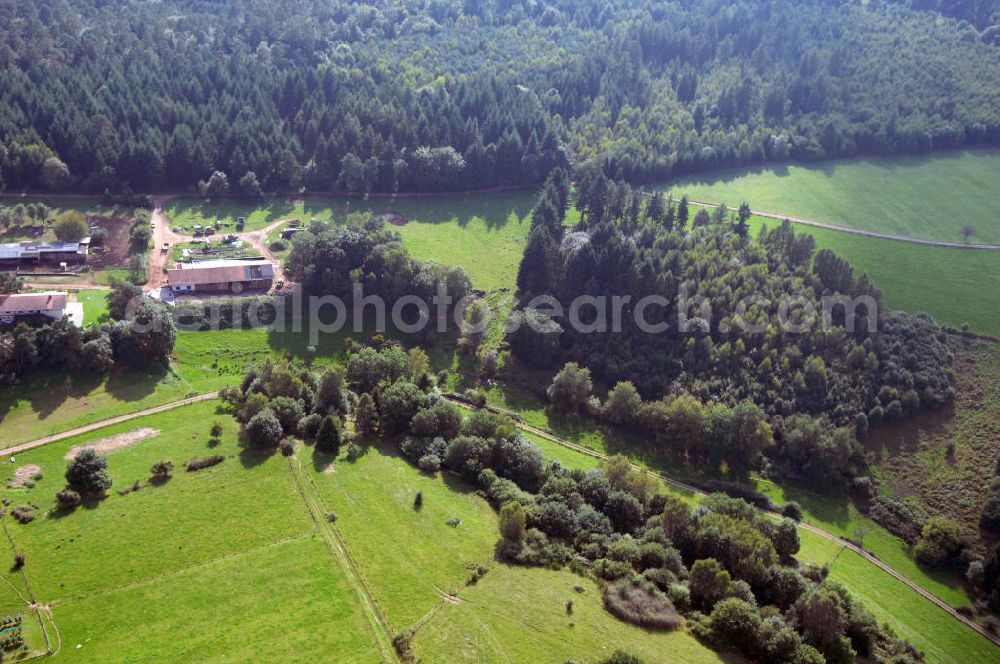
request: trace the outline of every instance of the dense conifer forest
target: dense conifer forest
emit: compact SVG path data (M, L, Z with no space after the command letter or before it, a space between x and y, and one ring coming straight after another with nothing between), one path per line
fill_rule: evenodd
M918 0L886 2L756 0L677 2L582 0L443 0L366 2L296 0L284 3L249 0L229 3L177 0L158 3L63 0L45 2L2 0L0 9L0 180L8 189L191 190L218 171L217 190L253 194L259 190L374 191L466 189L541 183L552 168L595 160L615 180L646 181L725 166L870 153L908 153L1000 142L1000 12L995 1L965 2Z
M564 226L569 194L569 176L557 169L545 184L531 217L532 229L517 278L523 309L512 314L518 324L509 338L514 352L530 366L556 366L568 362L549 388L549 399L562 410L594 413L624 427L643 430L654 436L663 453L743 470L758 466L775 430L774 464L785 471L827 485L854 479L866 465L856 440L865 438L873 425L901 420L923 409L936 409L954 397L952 358L942 330L931 317L885 310L870 279L828 249L817 251L812 236L796 233L788 221L753 238L749 233L750 208L745 203L736 214L723 206L711 211L657 195L648 198L626 184L610 182L599 170L581 172L577 202L582 220L574 227ZM591 373L609 386L616 384L604 406L592 399Z

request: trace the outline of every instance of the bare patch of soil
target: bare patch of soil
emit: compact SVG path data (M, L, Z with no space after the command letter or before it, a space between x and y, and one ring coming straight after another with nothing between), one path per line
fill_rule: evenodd
M86 449L93 449L99 453L108 453L134 444L155 436L159 435L160 431L152 428L143 428L101 439L93 443L73 447L67 453L64 458L68 460L72 460L79 454Z
M88 219L88 224L103 229L107 234L102 244L96 247L92 247L87 262L93 267L125 267L129 265L130 249L130 243L129 236L131 225L130 219L118 217L95 216Z
M41 471L41 467L36 464L25 464L17 468L13 477L10 483L11 487L22 487L31 479Z

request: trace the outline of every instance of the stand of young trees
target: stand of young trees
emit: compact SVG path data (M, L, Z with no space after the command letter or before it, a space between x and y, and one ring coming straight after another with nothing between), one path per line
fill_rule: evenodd
M336 296L349 305L353 305L355 286L360 286L365 297L379 297L384 303L385 318L389 318L396 303L405 296L415 296L425 302L432 314L438 312L431 299L438 294L439 285L444 286L444 293L454 305L471 292L471 280L462 268L414 260L402 244L399 234L386 228L383 220L366 213L352 215L344 225L313 222L306 231L295 234L286 267L289 276L302 285L305 295ZM437 334L438 322L432 319L417 333L424 339L430 339ZM399 311L408 323L415 323L418 313L415 306L408 306ZM369 305L369 313L375 310ZM353 317L350 307L347 313Z
M511 3L505 0L357 2L353 0L219 3L196 0L117 4L88 0L1 0L0 50L0 184L12 189L173 190L216 184L209 193L259 194L260 189L363 192L434 191L536 183L568 160L597 162L616 178L641 181L725 166L870 153L916 152L998 142L1000 138L1000 25L995 0L902 0L892 3L762 0L727 2L556 0Z
M828 250L816 252L811 236L796 234L788 223L761 232L756 241L748 236L749 207L745 203L733 218L722 206L711 213L701 210L693 217L685 199L676 204L657 195L649 198L585 170L578 179L581 222L577 227L564 229L565 176L556 171L543 189L531 220L533 227L517 277L523 305L538 295L555 296L567 313L576 297L631 296L621 309L621 332L613 331L609 303L603 315L607 329L573 326L565 315L559 320L546 317L543 309L515 312L515 321L524 322L509 338L515 354L533 365L554 367L568 361L582 365L609 386L624 380L634 412L618 417L623 424L651 431L666 452L726 459L739 468L768 445L755 445L742 457L725 437L714 442L711 432L715 416L765 418L774 430L778 450L774 457L785 471L828 483L851 478L863 460L855 439L866 437L869 427L943 405L953 398L951 358L941 329L930 317L886 311L867 275L855 275L850 265ZM635 323L635 305L651 295L667 304L644 309L646 323L663 326L659 332L644 331ZM581 410L590 392L581 396L579 377L564 398L553 383L552 400ZM821 298L866 298L877 306L833 306L824 325ZM815 307L813 322L796 329L783 323L779 313L786 304L790 324L803 322L801 302ZM596 319L592 306L581 313L580 321L589 325ZM651 402L640 407L639 395Z

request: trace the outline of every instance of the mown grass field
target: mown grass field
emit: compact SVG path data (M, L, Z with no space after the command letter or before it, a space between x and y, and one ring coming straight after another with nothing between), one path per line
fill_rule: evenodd
M648 662L680 662L695 664L735 661L705 647L684 631L656 632L639 628L617 620L604 609L600 590L594 582L569 572L497 565L477 584L464 591L458 604L445 604L428 624L416 633L415 646L418 655L428 662L472 662L476 663L598 661L621 647ZM567 614L566 601L574 602L572 615ZM578 585L584 592L575 591Z
M4 580L20 588L28 578L34 598L52 607L62 647L56 658L90 662L145 661L151 659L304 661L368 662L380 660L354 592L315 530L286 458L243 453L235 441L235 424L210 401L19 454L17 464L38 464L44 477L31 488L6 489L14 504L37 502L40 516L27 526L7 521L14 544L28 558L24 575L4 568ZM558 661L625 648L669 662L715 662L721 659L684 632L656 636L622 623L604 611L595 585L567 572L511 569L492 561L498 535L496 514L468 485L451 477L425 475L401 458L391 445L378 445L356 461L315 457L310 447L300 447L295 458L325 508L338 514L336 527L394 632L414 626L431 636L414 644L424 662L450 661L458 645L440 634L455 632L463 642L480 634L506 641L499 651L494 643L460 644L461 661L510 661L533 655L539 661ZM50 514L69 448L140 428L159 429L159 434L107 454L116 488L146 477L153 461L169 457L179 466L192 457L223 453L223 464L192 474L179 469L168 483L109 498L67 514ZM549 607L539 627L526 633L517 625L538 609L540 601ZM220 444L212 446L206 432L214 420L225 424ZM480 591L466 582L479 565L489 568ZM575 599L574 627L559 618L569 596ZM472 604L497 605L471 615L448 611ZM564 455L590 465L594 460L562 448ZM18 609L18 599L3 595L3 609ZM16 466L4 465L0 481L10 480ZM444 598L444 592L464 596L460 606ZM571 586L582 583L589 589L578 599ZM422 509L412 507L417 490L424 494ZM446 524L455 516L463 521L457 528Z
M39 506L37 519L26 525L4 520L14 546L27 557L23 575L4 566L1 574L16 585L26 578L37 601L51 606L62 642L59 658L91 662L217 660L224 655L235 660L297 661L333 658L337 661L380 661L362 609L334 557L319 537L285 458L244 453L236 442L236 426L230 416L216 413L217 403L209 401L19 454L17 464L38 464L44 477L31 488L7 488L4 494L16 504L32 502ZM109 468L115 484L107 499L67 514L52 512L54 492L63 487L64 456L70 448L138 428L149 427L161 433L108 454ZM115 490L148 477L150 464L165 458L175 461L175 475L168 483L121 495ZM224 463L195 473L185 473L183 462L212 454L225 455ZM219 444L210 444L208 430L214 420L225 425ZM6 484L16 466L5 463L0 478Z
M934 240L963 241L961 229L969 223L976 231L969 241L1000 244L1000 199L994 194L1000 186L1000 150L968 150L933 155L884 158L866 158L743 169L687 178L672 183L666 188L678 198L686 193L695 200L736 205L748 200L752 208L866 230Z
M84 310L84 325L87 326L104 322L109 320L109 313L108 309L107 298L109 291L103 290L81 290L76 293L76 299L83 304Z
M89 424L184 398L193 392L193 388L180 377L167 373L120 372L103 379L42 372L29 377L17 385L0 388L0 443L5 447L55 434Z
M337 514L337 528L342 533L389 621L397 631L411 627L442 601L442 593L458 594L477 566L492 565L493 549L498 537L498 518L487 502L475 494L473 486L449 475L422 473L406 462L390 442L371 447L364 456L352 461L343 457L335 463L328 458L307 453L303 462L326 507ZM423 493L423 505L418 509L413 506L417 492ZM446 523L455 517L462 520L458 527Z

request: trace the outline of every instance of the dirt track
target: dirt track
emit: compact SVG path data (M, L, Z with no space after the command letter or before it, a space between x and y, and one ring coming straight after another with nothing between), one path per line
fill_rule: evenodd
M195 238L173 232L170 225L172 220L163 213L163 204L175 196L161 196L153 198L155 206L152 216L152 223L156 226L153 230L152 246L149 263L149 279L143 289L147 292L166 285L166 268L168 267L170 251L163 251L162 247L165 242L172 248L176 244L190 242ZM258 231L231 234L253 246L261 254L275 265L276 279L284 279L282 262L274 256L265 244L267 235L289 221L279 220Z
M219 392L212 392L111 418L31 441L0 450L0 457L9 456L79 435L92 432L110 426L126 422L143 417L164 412L188 405L217 398Z
M996 244L974 243L933 240L883 233L838 225L776 213L753 210L753 215L782 221L787 220L793 223L875 238L940 247L968 249L1000 250L1000 245ZM715 208L718 204L689 200L692 205ZM737 207L726 206L732 211L738 211Z

